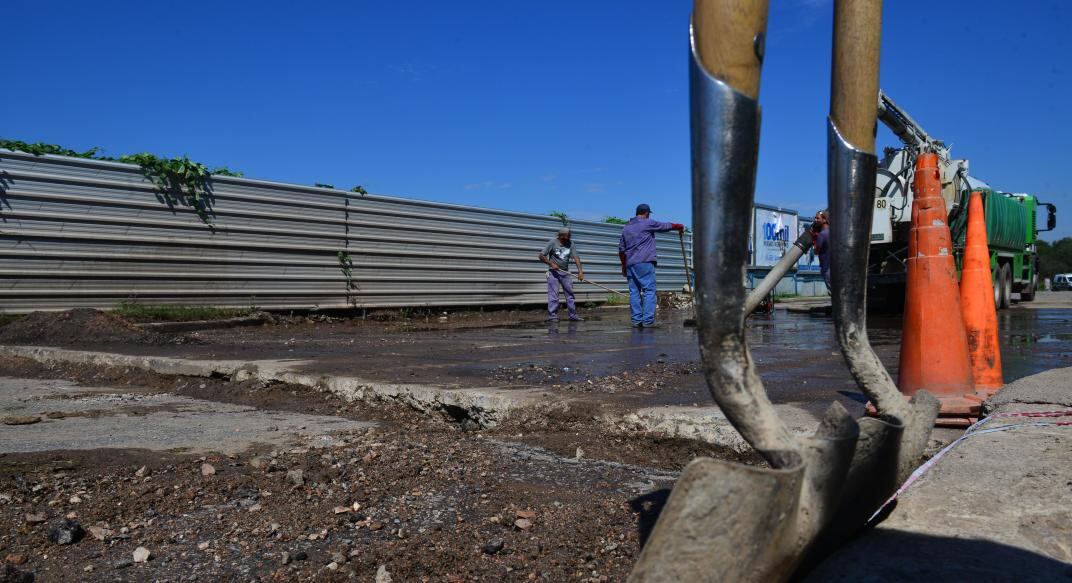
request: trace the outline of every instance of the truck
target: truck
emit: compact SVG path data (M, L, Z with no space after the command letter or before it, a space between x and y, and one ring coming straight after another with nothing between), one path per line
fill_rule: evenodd
M942 183L942 196L945 202L957 265L960 269L967 224L967 203L973 190L981 193L984 206L996 308L1008 308L1017 293L1020 301L1032 301L1040 285L1038 272L1039 262L1036 246L1039 233L1055 229L1057 207L1030 194L1003 192L970 175L968 159L954 159L945 143L932 137L885 93L880 91L878 107L879 119L902 141L903 147L885 149L877 171L868 278L870 304L883 311L898 311L903 306L907 255L913 197L912 184L916 157L924 151L938 154ZM1037 218L1040 209L1046 209L1046 227L1040 228Z

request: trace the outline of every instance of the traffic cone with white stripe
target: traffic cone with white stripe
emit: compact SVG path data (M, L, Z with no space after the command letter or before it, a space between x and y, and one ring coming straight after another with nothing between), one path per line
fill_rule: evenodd
M937 155L925 152L917 157L914 184L915 195L913 206L908 258L906 263L907 277L898 387L907 397L925 389L941 401L938 425L960 426L970 424L978 415L982 399L976 395L971 370L967 337L963 318L951 237L948 226L945 202L941 195L941 185Z
M1004 386L990 260L982 195L977 191L971 193L968 211L968 221L960 284L963 319L966 327L973 380L977 392L989 396Z

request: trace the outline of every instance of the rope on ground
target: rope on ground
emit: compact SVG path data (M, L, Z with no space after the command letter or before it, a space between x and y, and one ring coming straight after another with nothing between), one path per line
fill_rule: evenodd
M1017 423L984 429L983 425L994 419L1019 417L1024 418L1051 418L1072 416L1072 408L1053 411L997 413L977 421L966 430L964 434L945 447L914 471L904 483L868 520L869 524L914 483L952 449L966 439L973 436L1010 430L1025 427L1035 427L1044 426L1059 427L1072 426L1072 421Z

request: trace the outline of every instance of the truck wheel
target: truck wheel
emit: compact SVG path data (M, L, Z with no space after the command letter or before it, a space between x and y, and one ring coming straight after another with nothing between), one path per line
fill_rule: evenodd
M1003 287L1001 278L1002 270L1000 265L992 272L992 280L994 296L994 301L995 309L999 311L1002 307L1002 293Z
M1029 283L1020 293L1021 301L1030 302L1035 299L1035 293L1038 283L1038 276L1037 273L1033 275L1032 279Z
M1012 298L1011 299L1012 292L1011 279L1012 279L1010 266L1006 263L1001 266L1000 273L1002 302L1000 309L1008 308L1011 304Z

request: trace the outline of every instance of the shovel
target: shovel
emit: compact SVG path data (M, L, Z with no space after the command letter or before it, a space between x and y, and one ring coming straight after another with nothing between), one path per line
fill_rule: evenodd
M585 279L584 279L572 274L570 275L580 282L589 284L607 291L624 297L629 297L629 294L611 288L601 284Z
M688 294L692 294L693 283L691 273L690 274L689 262L684 239L684 234L683 230L678 232L683 261L684 269L686 277L686 281L685 288Z
M876 160L872 150L876 108L881 0L835 0L833 73L829 155L829 204L837 220L831 225L831 243L839 248L833 268L834 315L839 346L859 387L877 407L880 417L854 420L838 402L831 405L811 437L794 436L778 416L763 387L744 339L744 281L748 230L756 172L760 116L758 100L767 11L766 0L696 0L691 27L690 101L697 320L701 353L708 387L727 419L771 467L763 468L700 457L687 466L663 509L631 575L629 581L782 581L805 571L862 527L918 462L937 413L937 400L921 391L910 404L898 392L867 341L865 283Z

